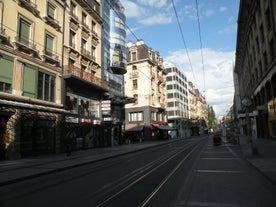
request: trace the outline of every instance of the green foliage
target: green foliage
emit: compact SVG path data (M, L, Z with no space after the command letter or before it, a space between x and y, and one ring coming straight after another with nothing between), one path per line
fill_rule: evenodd
M208 105L208 110L207 108L208 112L208 125L209 127L213 127L213 126L215 122L215 113L213 109L213 107Z

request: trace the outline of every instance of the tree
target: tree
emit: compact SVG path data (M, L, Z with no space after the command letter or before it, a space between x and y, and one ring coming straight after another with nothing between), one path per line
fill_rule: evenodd
M215 113L213 109L213 107L208 105L208 125L209 127L213 127L215 120Z

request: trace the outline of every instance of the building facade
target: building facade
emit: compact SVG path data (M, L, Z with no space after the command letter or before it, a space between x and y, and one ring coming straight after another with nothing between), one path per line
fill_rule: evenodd
M167 124L166 101L166 74L163 65L163 61L158 51L154 51L145 44L143 40L138 40L136 43L128 42L127 47L127 72L125 75L125 94L129 97L135 97L136 103L126 104L126 122L125 128L128 133L126 133L127 135L132 132L131 139L138 140L144 139L147 140L168 138L168 130L172 129Z
M1 159L7 159L53 153L57 153L67 150L76 150L84 147L111 146L111 131L102 120L103 111L109 110L104 101L104 95L108 90L108 83L102 79L102 26L103 20L101 16L102 6L100 1L69 0L63 1L58 0L40 1L31 1L19 0L17 1L0 1L0 19L1 23L0 34L0 102L1 132L0 137Z
M1 23L0 34L0 120L1 127L0 134L0 159L9 159L48 153L60 152L61 133L60 126L62 122L62 118L67 112L63 109L62 96L61 92L62 88L62 57L63 23L64 13L62 1L36 1L38 2L18 0L19 1L0 1L0 19Z
M126 33L125 24L126 18L124 14L124 8L119 0L107 0L102 2L103 4L103 33L102 38L103 42L102 57L102 78L108 82L108 92L105 97L106 101L110 101L111 106L111 110L103 115L103 119L110 123L114 134L115 143L120 143L122 140L122 132L123 124L125 119L124 106L128 99L124 95L124 76L122 75L126 73L126 45L125 41L126 37Z
M170 63L165 62L164 65L166 73L166 79L167 101L167 105L166 112L167 110L168 121L173 128L177 129L170 132L171 138L176 137L183 138L191 136L190 130L189 111L188 88L187 78L184 73L179 70L176 66Z
M198 135L202 134L206 131L208 120L208 115L206 102L205 97L200 93L198 89L195 88L192 82L188 82L188 86L189 108L189 117L191 124L191 134L194 135Z
M259 1L241 0L239 9L238 22L237 42L236 49L236 61L234 71L238 75L239 90L242 106L241 110L237 110L237 116L240 120L240 127L249 135L260 138L271 138L276 139L276 66L275 62L276 34L276 16L275 12L276 6L276 2L272 0ZM250 117L249 122L250 128L246 131L247 127L246 114Z

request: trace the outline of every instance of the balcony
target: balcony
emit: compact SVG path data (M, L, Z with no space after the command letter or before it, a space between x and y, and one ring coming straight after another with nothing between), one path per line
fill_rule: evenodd
M87 50L83 48L81 48L81 54L83 57L92 61L95 61L96 60L95 56L92 56L90 52Z
M92 31L92 44L96 46L97 46L98 42L99 44L99 39L100 39L98 35L95 31Z
M53 52L48 51L44 50L41 56L43 60L44 61L57 66L59 63L58 56Z
M33 2L30 0L18 0L18 4L22 7L29 11L36 16L40 15L39 14L39 10L37 9L37 5Z
M71 15L70 18L70 28L71 28L76 31L78 30L79 26L79 20L76 14L72 12L69 14Z
M36 49L36 45L31 42L31 41L23 39L19 36L17 36L16 35L15 40L13 43L16 50L22 50L22 51L32 55L35 56L38 54L38 50Z
M102 89L106 90L108 89L108 85L107 82L95 76L94 75L94 74L83 70L74 66L68 66L70 65L66 66L65 66L64 70L64 74L67 78L70 77L78 80L81 79L88 82L90 85L94 85L101 88Z
M76 45L74 43L70 43L70 47L69 45L68 50L69 57L75 60L79 57L79 52L76 48Z
M47 16L43 17L43 18L46 23L54 28L58 31L59 31L61 27L60 28L59 21L48 16Z

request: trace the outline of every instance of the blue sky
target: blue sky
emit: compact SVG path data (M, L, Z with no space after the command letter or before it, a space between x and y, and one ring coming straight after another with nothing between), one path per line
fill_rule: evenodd
M127 27L131 29L127 31L127 41L136 42L137 39L143 39L145 43L154 50L159 52L164 61L171 62L184 72L188 79L194 83L195 87L199 89L206 97L207 104L213 106L217 116L226 114L233 102L234 87L233 86L233 67L235 55L237 20L238 14L239 0L197 0L198 6L198 11L201 33L202 49L201 51L196 6L196 0L173 0L185 42L186 46L185 48L172 2L172 0L120 0L125 8L126 22ZM203 65L201 53L203 55ZM187 47L188 53L185 51Z

